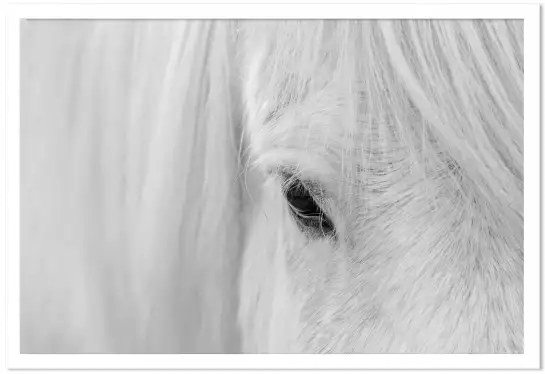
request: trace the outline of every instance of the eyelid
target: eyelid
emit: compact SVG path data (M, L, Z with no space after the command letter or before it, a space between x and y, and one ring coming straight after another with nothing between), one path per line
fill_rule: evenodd
M332 208L331 210L333 200L331 196L322 185L318 182L301 179L299 174L285 173L280 172L275 176L281 178L281 182L283 191L287 190L292 184L296 182L300 183L309 193L311 197L326 216L331 217L332 215Z
M323 201L325 196L327 196L326 191L320 183L315 181L311 181L303 176L298 170L293 168L289 168L279 167L274 175L275 178L280 180L283 190L285 190L290 187L291 187L293 183L297 182L301 184L305 187L312 197L319 201Z
M323 204L327 204L330 200L330 198L326 191L320 184L312 182L304 181L302 181L303 186L305 187L311 196L315 201L321 205Z
M310 195L318 205L322 209L325 214L329 215L331 212L332 197L322 185L318 182L305 180L301 180L300 183L306 188Z

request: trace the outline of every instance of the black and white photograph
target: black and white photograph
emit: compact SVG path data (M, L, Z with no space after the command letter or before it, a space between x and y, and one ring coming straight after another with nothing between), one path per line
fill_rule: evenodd
M525 127L525 55L525 18L456 19L441 17L392 18L357 16L342 19L270 18L194 19L173 14L171 18L83 17L20 17L18 31L19 137L19 247L9 251L18 258L18 327L18 353L23 356L54 354L169 354L338 354L492 354L522 356L530 349L525 334L525 308L539 308L539 237L525 242L524 167L525 131L532 131L539 155L539 105ZM530 265L535 278L533 304L525 303L525 273ZM526 173L537 173L532 191L539 189L539 169L532 167ZM539 219L540 199L530 200Z

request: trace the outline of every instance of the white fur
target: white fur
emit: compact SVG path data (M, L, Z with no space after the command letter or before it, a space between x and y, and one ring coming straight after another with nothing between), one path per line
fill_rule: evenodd
M286 21L249 26L245 44L247 52L246 98L248 117L258 122L246 123L256 164L269 179L262 203L264 214L258 214L245 253L241 285L242 304L240 317L245 350L265 352L446 353L523 353L523 295L522 83L521 55L513 52L522 47L521 23L492 21L479 22L461 21L367 21L330 23ZM274 172L279 167L297 167L303 179L320 182L333 197L327 207L339 231L338 242L305 238L292 221ZM281 107L272 120L266 124L261 113L265 101L267 108ZM251 55L253 44L267 49L267 57Z

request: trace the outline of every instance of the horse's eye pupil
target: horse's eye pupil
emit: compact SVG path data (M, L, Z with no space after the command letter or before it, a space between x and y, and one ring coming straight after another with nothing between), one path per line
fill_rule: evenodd
M285 190L285 195L291 209L292 215L297 222L299 226L321 236L330 235L334 234L334 227L332 222L324 213L309 192L299 180L296 180L289 185Z

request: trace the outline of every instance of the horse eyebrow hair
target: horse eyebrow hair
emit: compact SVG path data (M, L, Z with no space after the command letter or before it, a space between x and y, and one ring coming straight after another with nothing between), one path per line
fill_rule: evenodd
M277 120L284 115L285 109L297 103L297 101L292 98L288 98L287 100L284 100L280 102L275 106L269 112L265 118L263 123L266 125L272 124L273 122Z
M280 118L283 114L283 109L288 106L286 105L279 105L269 112L264 121L264 125L269 125Z

